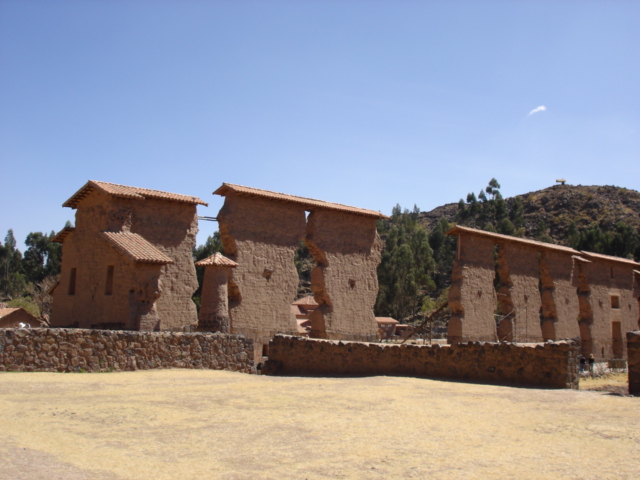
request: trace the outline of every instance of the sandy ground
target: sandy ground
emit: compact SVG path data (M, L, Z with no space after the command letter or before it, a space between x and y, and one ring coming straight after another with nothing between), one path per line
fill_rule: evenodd
M640 475L640 398L611 395L607 392L525 389L394 377L332 378L266 377L218 371L169 370L98 374L0 373L0 479L88 479L107 480L130 479L388 479L392 478L469 479L639 479Z

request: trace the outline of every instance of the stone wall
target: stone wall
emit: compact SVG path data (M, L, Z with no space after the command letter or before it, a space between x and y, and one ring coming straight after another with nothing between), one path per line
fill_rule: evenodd
M253 342L241 336L206 333L142 332L79 329L0 329L0 371L20 371L97 372L176 368L215 369L254 373Z
M269 346L269 359L265 366L266 372L289 375L350 375L354 376L389 375L450 379L486 383L555 388L578 388L577 356L580 348L573 342L563 342L523 345L516 345L509 343L489 343L473 342L450 345L397 345L335 341L279 335L272 339Z

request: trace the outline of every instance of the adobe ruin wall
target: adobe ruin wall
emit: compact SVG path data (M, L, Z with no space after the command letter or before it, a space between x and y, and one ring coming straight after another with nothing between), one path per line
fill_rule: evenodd
M496 341L496 325L494 317L497 304L497 298L493 282L495 278L494 253L494 244L492 240L477 236L465 236L463 241L459 242L457 259L454 263L452 277L452 284L449 291L449 306L452 315L449 321L448 334L447 338L449 343L465 342L469 340L486 341Z
M255 374L252 341L241 336L207 333L145 332L76 329L0 329L0 371L98 372L177 368L228 370Z
M473 342L448 345L397 345L324 340L278 335L269 344L269 359L263 370L273 374L292 375L346 375L355 376L388 375L459 380L495 384L518 385L545 388L566 388L577 389L579 381L577 362L579 347L573 342L546 343L534 345L516 345L509 343L491 343Z
M82 200L76 211L76 228L63 242L63 264L59 284L55 291L50 325L58 327L100 328L146 330L176 330L197 323L196 307L191 298L198 286L192 255L198 229L196 206L149 198L142 200L117 198L95 189ZM166 264L137 263L114 248L99 234L104 231L137 233L174 261ZM113 266L112 291L107 295L107 266Z
M242 334L254 340L257 360L262 354L262 348L277 332L294 334L297 330L297 323L290 306L296 296L299 280L294 261L294 255L305 235L306 223L304 206L246 196L228 195L217 217L225 255L239 265L232 270L229 286L229 313L232 333Z
M636 395L640 395L640 331L631 331L626 333L627 349L628 380L629 390L629 394Z
M358 340L363 341L372 341L376 339L378 326L373 312L378 292L377 267L381 260L382 242L377 232L375 218L362 216L328 210L316 209L309 214L307 226L306 244L317 264L312 272L311 285L315 301L320 305L311 315L311 336L317 338Z

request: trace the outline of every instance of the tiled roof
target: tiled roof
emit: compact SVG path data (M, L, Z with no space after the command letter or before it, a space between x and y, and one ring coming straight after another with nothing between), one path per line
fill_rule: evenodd
M66 238L72 233L75 231L75 227L64 227L61 231L56 234L51 240L52 242L63 243Z
M232 195L237 195L256 196L273 200L293 203L310 208L318 208L338 211L377 218L388 218L388 217L376 211L349 206L303 197L243 186L225 183L212 193L223 196Z
M631 266L640 267L640 263L638 263L633 260L627 259L625 258L606 255L594 253L593 252L581 251L581 254L589 258L599 259L604 260L631 265Z
M301 298L293 302L293 305L303 305L318 306L318 303L317 303L312 295L310 295Z
M390 317L375 317L377 323L382 324L397 324L400 322Z
M575 254L579 254L579 252L569 247L542 242L516 237L495 233L489 232L482 230L461 226L456 226L447 232L447 235L451 235L468 234L482 236L491 238L497 241L506 241L514 243L532 246L538 248L550 250L561 251L565 253Z
M107 240L112 246L136 262L143 263L149 263L164 264L173 263L173 260L150 243L138 234L126 232L101 232L101 236Z
M184 195L149 189L127 186L105 182L90 180L70 198L62 206L76 209L79 203L94 190L97 190L115 197L137 199L143 200L147 198L171 201L182 203L208 205L197 197Z
M231 267L233 268L238 266L237 263L229 259L220 253L218 251L217 253L195 263L195 265L199 267L212 266L216 266Z

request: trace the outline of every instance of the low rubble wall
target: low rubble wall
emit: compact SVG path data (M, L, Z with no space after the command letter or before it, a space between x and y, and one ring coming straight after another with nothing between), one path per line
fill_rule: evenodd
M254 373L253 352L253 341L242 336L213 333L148 332L52 328L54 329L36 328L32 329L0 329L0 371L100 372L174 368L209 369L237 371L247 373Z
M628 358L627 362L628 366L628 376L629 394L634 395L640 395L640 331L627 332L627 354Z
M356 376L387 375L450 379L474 382L554 388L578 388L579 380L577 364L579 345L573 342L561 342L521 345L506 343L493 343L473 342L448 345L397 345L324 340L278 335L269 344L269 359L263 368L263 373L290 375L343 375Z

